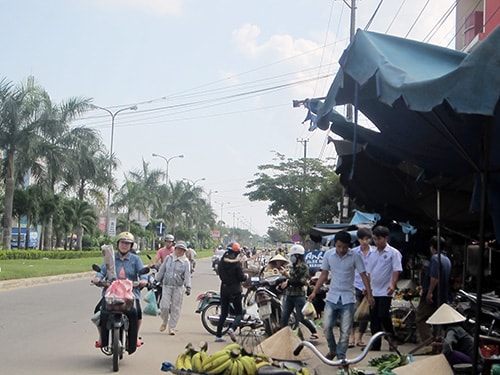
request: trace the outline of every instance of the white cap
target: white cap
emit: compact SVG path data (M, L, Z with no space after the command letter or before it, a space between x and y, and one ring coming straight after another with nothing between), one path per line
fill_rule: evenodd
M442 304L429 318L425 323L432 325L437 325L457 323L464 322L467 318L465 317L449 305L447 304Z

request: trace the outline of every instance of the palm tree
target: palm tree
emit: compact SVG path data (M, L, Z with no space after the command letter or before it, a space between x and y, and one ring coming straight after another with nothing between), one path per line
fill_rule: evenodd
M82 240L84 231L90 231L97 225L97 215L94 208L88 202L78 199L65 200L63 207L66 220L70 225L70 231L66 233L66 238L71 238L70 247L72 249L72 244L73 234L76 234L76 250L82 250Z
M3 232L3 248L10 249L11 238L12 216L15 181L15 161L16 155L20 149L29 149L32 143L36 139L36 135L40 127L41 111L45 94L43 89L34 85L33 80L28 79L27 85L20 84L17 88L5 79L0 80L0 149L4 151L2 175L5 181L4 211Z

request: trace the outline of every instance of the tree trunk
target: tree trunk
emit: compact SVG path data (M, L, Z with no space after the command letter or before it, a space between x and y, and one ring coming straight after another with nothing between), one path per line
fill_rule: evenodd
M11 250L11 239L12 217L13 204L14 188L14 180L11 176L6 178L5 191L4 216L3 225L3 248L7 250Z

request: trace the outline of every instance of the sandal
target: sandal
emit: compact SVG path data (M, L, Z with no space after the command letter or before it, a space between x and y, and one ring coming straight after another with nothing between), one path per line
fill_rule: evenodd
M101 341L95 341L95 348L101 348L102 346L102 345Z
M366 344L363 342L361 341L356 344L357 346L362 348L366 347Z
M310 336L310 340L318 340L319 338L317 334L313 334Z
M348 348L354 348L355 347L355 343L354 342L350 342L348 345Z

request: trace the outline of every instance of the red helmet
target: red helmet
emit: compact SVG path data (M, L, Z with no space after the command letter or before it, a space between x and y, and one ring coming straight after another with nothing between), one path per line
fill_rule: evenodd
M228 244L228 250L231 250L235 252L240 252L241 247L239 243L235 242L231 242L233 243Z

